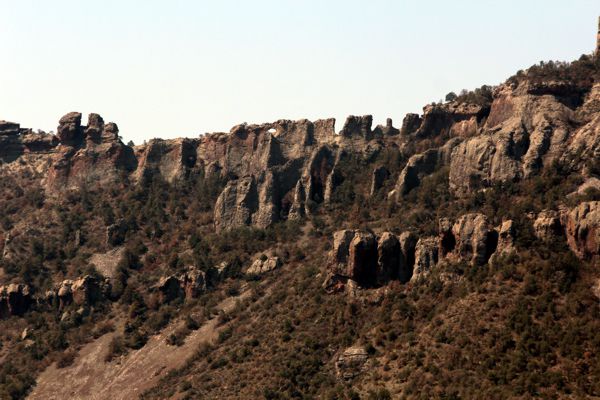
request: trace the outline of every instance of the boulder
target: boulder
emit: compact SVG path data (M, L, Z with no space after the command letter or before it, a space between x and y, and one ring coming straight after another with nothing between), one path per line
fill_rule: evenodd
M336 371L338 377L344 380L350 380L356 377L366 370L368 358L368 354L364 347L360 346L354 346L346 349L340 354L335 362Z
M282 265L282 261L277 257L272 256L270 257L264 255L253 261L252 265L247 269L246 273L252 275L258 275L266 273L274 270Z
M579 257L583 259L590 259L600 255L600 201L589 201L580 204L567 212L563 217L567 242L571 250Z

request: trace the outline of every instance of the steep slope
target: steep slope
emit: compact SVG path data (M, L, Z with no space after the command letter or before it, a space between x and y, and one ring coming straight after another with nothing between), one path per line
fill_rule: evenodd
M153 140L133 148L120 142L117 125L91 113L85 126L80 113L69 113L60 119L56 135L24 129L15 123L0 121L0 279L0 398L126 398L143 394L143 398L428 398L599 397L598 318L600 235L600 67L597 59L585 55L574 63L544 63L519 73L500 85L466 92L449 102L425 106L422 115L408 114L398 130L390 120L373 128L372 116L349 116L337 134L334 119L288 121L236 126L228 133L215 133L189 139Z

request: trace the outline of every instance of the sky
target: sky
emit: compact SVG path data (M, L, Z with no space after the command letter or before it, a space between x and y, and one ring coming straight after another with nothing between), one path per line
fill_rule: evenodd
M336 130L340 130L347 115L372 114L377 125L390 116L398 127L407 112L420 113L424 105L444 98L447 92L498 84L516 72L542 60L573 60L594 50L600 5L598 0L407 1L397 0L258 0L254 1L58 0L0 0L0 119L22 123L22 127L54 131L61 116L73 110L84 113L84 122L92 111L117 124L124 139L137 143L154 138L195 137L206 132L227 131L236 124L269 122L281 119L302 119L336 118Z

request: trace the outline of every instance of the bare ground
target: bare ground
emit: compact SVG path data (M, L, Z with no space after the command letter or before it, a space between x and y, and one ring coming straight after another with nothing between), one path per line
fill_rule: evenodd
M36 385L27 399L53 400L74 399L109 399L116 400L137 398L141 393L155 385L168 371L183 366L187 359L193 356L200 344L214 341L218 335L217 318L206 321L198 330L191 332L181 347L167 345L166 338L180 326L181 321L175 321L158 334L150 338L145 346L109 363L103 361L109 345L116 332L109 333L86 345L81 349L73 365L59 370L54 363L38 377ZM227 298L217 306L226 313L234 309L236 301L248 296L250 291L244 291L240 296Z

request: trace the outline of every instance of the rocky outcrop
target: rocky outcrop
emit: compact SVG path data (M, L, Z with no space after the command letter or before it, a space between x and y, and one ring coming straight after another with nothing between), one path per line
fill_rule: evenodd
M448 220L444 219L440 221L440 253L441 257L458 260L464 260L475 266L484 265L496 250L498 242L498 234L496 230L491 227L487 219L483 214L475 213L462 215L450 228Z
M196 298L206 291L207 287L207 277L204 272L194 267L190 266L183 273L176 275L173 274L161 277L157 284L155 285L155 289L158 293L158 299L160 303L168 303L181 298L188 300Z
M393 122L391 118L387 118L386 121L386 125L377 125L375 129L373 131L373 137L391 136L395 136L399 134L400 134L400 130L396 128L393 126Z
M198 297L207 290L207 281L206 274L202 271L192 267L189 267L187 271L179 277L179 282L186 300L190 300Z
M399 237L389 232L384 232L378 237L371 233L358 230L342 230L333 233L333 247L330 253L328 270L330 274L326 279L325 287L333 291L341 288L345 281L350 280L355 282L362 287L381 286L392 280L398 280L403 283L408 282L412 275L412 269L414 262L414 253L416 238L408 232L404 233Z
M374 235L368 232L349 230L343 230L334 233L333 237L334 241L333 248L330 254L330 260L329 269L334 276L329 277L330 280L337 281L339 276L343 280L351 279L362 285L371 285L376 282L377 264L377 241Z
M84 130L81 125L82 114L78 112L70 112L59 119L59 125L57 129L57 136L61 144L73 146L81 144L81 143L84 138Z
M229 182L215 203L215 227L217 232L251 224L253 215L258 209L258 194L255 181L253 177L246 177L239 180Z
M373 133L371 129L372 123L372 115L358 116L354 116L350 115L352 116L348 116L340 133L341 136L349 138L356 137L362 138L370 141L373 137Z
M32 303L32 297L29 286L24 284L8 284L10 285L0 286L0 318L6 318L12 316L19 316L24 314L29 308Z
M53 304L60 312L73 303L78 306L90 306L104 299L109 290L109 285L105 282L100 281L95 277L87 275L74 280L64 280L53 289L46 294L46 300L49 304Z
M136 156L138 160L138 166L134 174L134 178L139 182L143 183L155 176L161 176L165 181L170 182L187 177L197 167L197 153L200 140L184 138L171 140L153 139L149 141L146 145L136 147Z
M415 262L415 253L416 245L418 240L417 237L410 232L404 232L399 235L399 241L401 249L402 254L404 259L404 264L400 266L398 278L401 283L405 283L409 282L413 274L413 270Z
M544 210L538 214L533 224L534 231L537 238L546 241L551 241L561 236L563 232L563 228L560 220L560 216L559 212L552 210Z
M385 182L390 176L390 172L383 166L379 166L374 169L372 173L371 186L369 192L370 196L374 196L383 186Z
M350 380L356 377L366 370L368 359L368 354L364 347L360 346L354 346L346 349L338 356L335 362L336 373L338 377L344 380Z
M549 82L534 84L526 81L516 85L508 84L499 86L494 92L490 113L482 128L482 133L463 142L453 151L450 166L450 188L453 193L460 196L491 185L496 182L505 182L519 180L537 174L545 167L558 160L576 169L582 169L586 161L600 154L600 132L598 127L600 122L597 118L585 124L579 128L572 107L582 98L580 89L566 85ZM595 100L587 98L581 108L585 109L587 104Z
M424 152L412 156L400 174L395 187L391 194L398 200L404 195L408 194L411 190L419 186L422 178L427 175L431 174L443 166L450 164L450 156L454 148L460 143L460 139L451 139L443 146L436 149L431 149Z
M282 265L282 261L279 257L271 256L262 256L255 260L254 260L250 267L246 271L247 274L252 275L260 275L274 270L278 268Z
M422 120L419 114L409 113L404 117L402 125L400 131L401 135L406 136L415 133L419 128L421 126Z
M496 252L498 254L507 254L516 251L515 246L516 229L513 220L506 220L496 229L498 232L498 240Z
M415 246L414 265L413 274L410 280L415 280L428 274L429 271L438 263L439 257L439 240L435 237L425 237L418 240Z
M600 255L600 201L591 201L582 203L567 212L563 217L567 242L571 250L579 257L583 259L590 259Z
M372 233L360 231L356 231L352 240L349 246L348 260L346 274L349 278L363 285L367 286L375 284L377 280L377 242L375 237Z
M105 124L102 118L96 114L89 114L89 126L81 126L81 113L72 112L67 114L60 119L56 137L60 144L52 158L52 165L48 173L47 186L51 191L58 191L67 188L77 188L84 184L102 185L109 182L118 182L122 179L122 175L134 171L137 165L137 160L131 147L124 145L119 138L117 125L113 123Z
M380 285L384 284L392 280L398 279L400 270L405 268L405 260L402 253L400 243L396 236L389 232L384 232L379 238L377 245L377 252L378 256L377 260L376 279L376 283Z
M485 118L489 112L489 105L483 105L457 102L456 101L443 104L435 104L429 105L423 108L423 114L421 118L416 114L408 114L404 119L401 131L403 135L413 135L419 138L423 138L439 136L458 137L466 137L476 135L484 122Z

